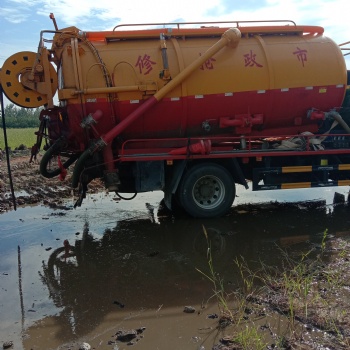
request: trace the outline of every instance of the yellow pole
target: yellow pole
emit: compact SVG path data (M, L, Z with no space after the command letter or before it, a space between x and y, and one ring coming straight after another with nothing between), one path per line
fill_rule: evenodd
M241 33L238 28L229 28L222 36L220 40L211 47L202 55L183 70L173 79L150 98L121 122L101 138L102 143L106 145L110 142L143 114L177 86L185 80L190 74L224 47L227 45L233 48L237 47L238 44L241 37Z
M237 46L241 37L241 34L238 28L230 28L223 34L220 40L211 47L202 55L188 66L166 85L153 96L159 101L167 94L171 91L191 74L195 70L199 67L214 55L225 46L228 45L233 48Z

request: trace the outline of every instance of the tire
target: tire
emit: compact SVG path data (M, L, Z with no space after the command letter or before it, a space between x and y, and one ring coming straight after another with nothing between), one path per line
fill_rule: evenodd
M188 170L185 174L181 182L178 190L178 194L181 205L186 212L193 217L202 218L210 218L222 216L228 212L231 207L235 197L235 184L231 175L227 169L214 163L201 163L203 164L198 164Z

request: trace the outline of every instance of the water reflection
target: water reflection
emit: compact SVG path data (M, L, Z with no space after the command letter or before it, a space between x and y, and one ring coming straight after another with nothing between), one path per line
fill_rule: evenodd
M70 243L72 247L68 256L63 246L53 251L48 260L43 262L40 277L56 307L61 310L55 318L55 323L60 325L59 332L55 335L59 339L74 339L92 331L103 321L107 314L125 310L156 309L161 305L174 306L181 306L206 300L212 295L211 284L197 270L208 271L207 256L208 246L203 230L204 226L208 234L213 254L215 270L229 283L229 288L235 288L237 277L233 262L236 256L242 256L245 260L257 265L262 261L270 265L279 266L281 259L281 249L291 248L298 251L310 249L310 245L318 245L322 239L324 231L328 229L329 235L348 234L350 229L349 205L340 205L330 208L322 201L291 203L270 203L238 206L229 216L220 219L202 220L194 220L179 216L171 216L160 207L155 214L154 207L149 207L149 217L119 221L114 228L106 228L101 238L90 231L89 222L85 221L82 234Z
M140 200L120 204L105 197L94 197L85 203L85 207L74 210L53 210L42 207L25 208L1 215L0 276L0 339L15 340L16 349L56 349L64 343L85 339L90 340L118 325L124 325L133 319L131 315L142 313L142 318L135 318L131 327L147 326L147 337L142 341L142 345L149 341L148 349L156 348L149 333L163 333L164 344L156 346L169 349L169 339L173 339L173 344L178 344L180 335L185 339L184 322L189 322L188 329L198 329L204 325L194 324L194 318L182 318L184 305L199 305L213 294L211 283L195 269L207 272L207 244L203 231L203 225L208 233L212 248L215 269L225 280L227 291L237 287L238 276L233 260L240 255L254 267L259 265L260 260L270 265L279 266L282 258L281 248L294 252L307 251L321 242L325 228L332 235L348 235L350 228L349 204L332 206L323 201L284 203L271 202L236 205L228 216L220 219L204 220L194 220L180 214L172 215L159 205L160 197L147 195ZM72 247L73 256L64 258L64 248L63 243L66 238ZM173 331L166 334L164 326ZM168 319L163 315L171 310ZM185 345L182 349L194 349ZM96 339L95 347L99 346Z

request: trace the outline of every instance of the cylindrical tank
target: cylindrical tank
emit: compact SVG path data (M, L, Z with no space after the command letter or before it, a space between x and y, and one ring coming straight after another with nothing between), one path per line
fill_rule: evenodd
M337 44L323 35L323 29L319 27L285 26L265 27L241 27L242 37L236 49L225 47L207 61L140 118L126 129L123 136L128 138L179 137L206 135L231 135L244 133L255 135L293 134L305 131L316 132L318 120L308 120L307 113L311 108L327 111L341 106L346 89L347 73L344 58ZM213 45L227 28L204 28L193 30L174 30L166 29L131 31L91 32L80 33L80 40L73 39L58 49L54 41L53 48L60 60L59 69L59 95L66 106L69 117L79 120L98 109L104 112L96 127L99 133L104 134L125 118ZM234 120L259 115L256 123L245 128L219 122L223 120ZM111 88L109 94L99 89ZM74 96L73 91L85 91ZM162 41L160 35L166 37Z

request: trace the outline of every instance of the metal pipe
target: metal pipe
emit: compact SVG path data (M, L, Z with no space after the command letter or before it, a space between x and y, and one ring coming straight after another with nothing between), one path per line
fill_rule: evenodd
M50 13L49 19L50 18L52 20L56 31L57 31L59 30L57 24L55 17L53 13Z
M161 73L161 77L165 80L170 80L171 78L169 72L169 66L167 52L166 37L164 33L161 33L160 36L160 40L163 65L163 70Z
M102 143L106 145L109 143L142 115L166 96L170 92L206 61L227 45L233 48L237 47L238 44L241 37L240 31L236 28L231 28L224 33L219 41L217 42L202 55L188 66L167 84L151 97L144 103L127 117L101 138Z
M102 94L108 94L121 92L140 91L146 91L148 86L144 85L131 85L129 86L108 87L98 88L88 88L80 90L76 90L72 93L75 95L83 94L87 95Z

